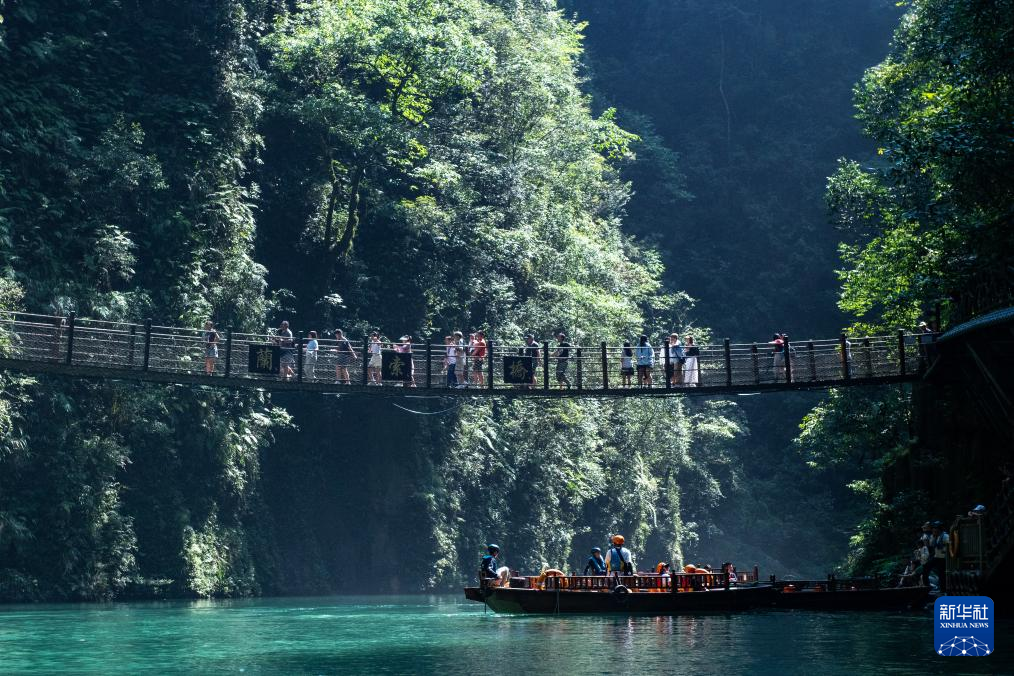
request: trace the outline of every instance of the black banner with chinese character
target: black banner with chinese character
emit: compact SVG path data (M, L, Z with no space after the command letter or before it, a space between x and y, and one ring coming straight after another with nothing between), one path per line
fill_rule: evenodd
M266 344L250 344L248 355L248 372L252 374L270 374L277 375L280 371L280 347L276 345Z
M412 373L411 353L402 353L390 351L384 351L382 354L382 379L386 381L410 381Z
M528 384L532 383L534 371L533 357L528 356L506 356L503 358L504 366L504 382L508 384Z

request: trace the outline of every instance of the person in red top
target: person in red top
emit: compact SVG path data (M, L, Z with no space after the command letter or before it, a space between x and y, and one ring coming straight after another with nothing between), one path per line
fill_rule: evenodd
M479 331L471 335L470 351L471 381L480 387L484 387L484 376L485 358L487 354L487 345L483 331Z
M772 368L775 381L777 382L784 373L784 339L781 333L775 333L772 340L767 343L773 345L772 360Z

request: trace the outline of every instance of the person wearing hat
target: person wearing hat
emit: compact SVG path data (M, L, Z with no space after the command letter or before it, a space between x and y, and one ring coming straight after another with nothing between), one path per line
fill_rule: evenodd
M934 330L924 321L919 322L916 332L918 336L918 351L920 358L924 359L928 353L929 346L933 341Z
M634 565L631 553L624 545L626 539L621 535L617 534L611 538L612 546L607 552L605 558L606 569L608 574L617 574L632 575L634 572Z
M598 547L594 547L591 551L591 555L587 561L583 573L585 575L606 575L606 565L602 555L602 550Z
M487 553L482 557L480 569L480 577L482 581L488 584L498 584L503 587L509 580L510 572L506 566L498 566L498 557L500 550L499 546L491 543L487 545ZM498 583L491 582L499 579Z
M949 536L943 529L943 523L938 520L931 523L932 528L929 546L930 556L928 565L925 569L927 577L932 572L937 573L939 593L946 595L946 559L949 543Z

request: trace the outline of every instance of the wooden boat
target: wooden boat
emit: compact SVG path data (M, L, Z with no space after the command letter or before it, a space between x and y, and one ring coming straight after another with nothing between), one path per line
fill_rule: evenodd
M517 577L510 580L509 586L497 586L490 584L465 588L465 599L484 603L495 612L508 613L632 613L663 614L708 611L732 611L771 606L778 591L771 585L730 586L726 575L711 573L707 574L645 575L611 577L603 576Z
M755 576L744 575L739 583L729 584L728 576L721 573L679 573L671 576L647 574L614 577L596 576L512 577L507 587L491 583L464 589L466 599L484 603L495 612L508 613L621 613L676 614L709 611L729 612L760 608L775 608L817 610L896 610L917 607L928 601L929 587L882 588L876 578L812 581L779 581L772 578L769 583L758 583Z
M774 605L779 608L819 610L880 610L913 608L925 604L929 598L930 588L926 586L906 587L880 587L878 579L866 578L839 580L831 578L823 581L772 581L771 585L777 590Z

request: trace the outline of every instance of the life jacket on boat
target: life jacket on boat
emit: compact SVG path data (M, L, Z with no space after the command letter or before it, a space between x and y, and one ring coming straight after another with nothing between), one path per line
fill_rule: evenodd
M633 574L632 558L630 552L625 547L613 546L608 550L606 560L607 568L610 573L615 572L619 572L622 574Z
M480 571L480 576L485 579L493 579L498 577L497 570L496 559L497 558L489 554L487 554L482 557Z
M584 569L584 573L587 575L589 570L591 570L593 575L603 575L606 571L606 565L604 559L593 555L589 557L588 561Z
M566 577L564 572L558 569L549 568L543 571L537 579L537 584L540 589L544 589L546 579L552 577L559 577L564 578ZM567 580L563 579L560 584L561 589L568 587Z

